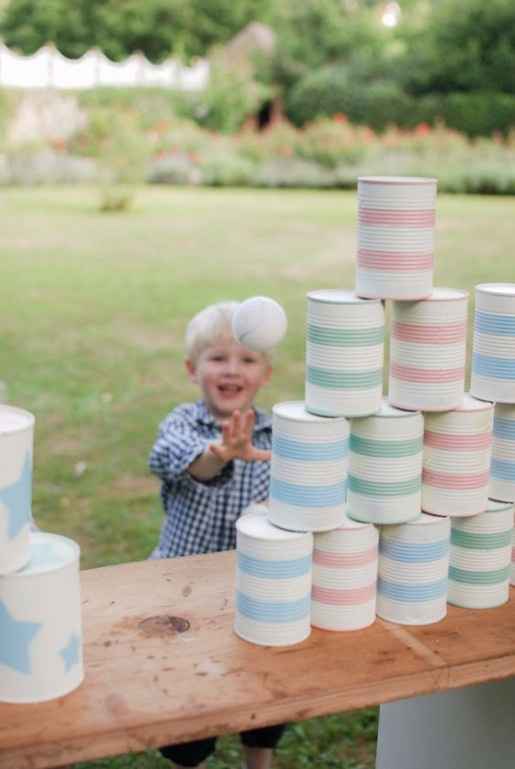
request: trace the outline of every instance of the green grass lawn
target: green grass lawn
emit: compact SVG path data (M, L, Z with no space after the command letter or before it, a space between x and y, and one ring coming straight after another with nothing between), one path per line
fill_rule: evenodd
M182 338L191 315L212 301L270 294L284 305L290 322L288 336L277 355L273 380L263 393L260 404L268 409L279 400L303 398L305 293L312 288L353 286L356 233L356 197L352 193L170 189L153 187L140 190L134 211L122 214L98 214L96 190L70 188L3 191L0 278L0 378L7 382L11 402L36 413L34 514L41 527L70 536L81 543L83 568L145 558L155 543L161 519L157 482L148 474L146 460L160 420L176 403L197 397L182 368ZM468 289L483 281L515 281L513 198L439 197L437 233L437 284ZM290 729L276 760L277 769L317 766L323 769L373 767L375 710L309 721ZM92 767L153 769L167 764L152 753L87 764ZM218 769L239 769L237 742L231 738L223 740L218 757L210 763Z

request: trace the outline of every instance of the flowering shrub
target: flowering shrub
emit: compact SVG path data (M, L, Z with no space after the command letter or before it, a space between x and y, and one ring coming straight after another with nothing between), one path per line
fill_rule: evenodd
M433 125L423 121L411 129L390 127L381 133L350 123L344 114L319 119L299 129L284 119L275 119L265 130L259 131L249 121L238 133L224 134L215 132L185 118L155 110L153 121L126 102L110 107L96 100L88 111L89 119L86 128L71 139L49 149L63 157L86 156L96 163L99 177L107 175L112 183L125 185L144 180L161 183L230 186L353 188L359 175L429 175L438 177L440 191L500 194L515 194L515 130L505 137L498 135L472 140L440 123Z

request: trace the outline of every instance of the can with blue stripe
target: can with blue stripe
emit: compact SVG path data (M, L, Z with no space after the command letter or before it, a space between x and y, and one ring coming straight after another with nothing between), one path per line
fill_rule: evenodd
M498 403L495 407L494 413L492 459L490 471L490 482L489 493L491 498L503 501L515 501L515 405L502 404Z
M235 621L233 630L243 639L258 645L285 646L298 643L307 638L310 632L313 537L310 533L290 532L274 526L268 519L266 514L252 512L241 517L237 522Z
M303 400L276 404L273 408L272 450L269 517L272 523L285 529L295 531L324 531L336 528L343 522L345 516L348 456L349 424L345 417L329 418L312 414L307 411Z
M447 607L447 595L451 524L449 518L422 514L414 520L400 525L385 525L380 527L380 537L377 606L377 614L383 619L400 624L413 625L422 625L437 622L446 617Z
M509 404L515 404L515 283L492 283L476 285L476 303L470 393L480 399Z
M306 343L306 375L305 394L307 411L324 416L365 416L373 413L379 408L382 396L383 374L384 311L380 299L371 300L360 298L352 291L329 289L308 292Z

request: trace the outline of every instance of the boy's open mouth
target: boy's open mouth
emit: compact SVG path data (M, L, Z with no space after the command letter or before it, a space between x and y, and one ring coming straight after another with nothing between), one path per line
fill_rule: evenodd
M218 391L224 395L236 395L240 393L243 389L243 387L236 385L231 385L227 384L218 386Z

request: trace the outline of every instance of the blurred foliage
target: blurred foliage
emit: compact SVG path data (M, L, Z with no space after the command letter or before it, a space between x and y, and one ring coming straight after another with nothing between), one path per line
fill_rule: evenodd
M398 27L389 30L380 22L384 4L373 0L224 0L113 0L11 0L0 24L6 43L30 53L50 39L68 56L78 56L95 44L116 60L140 49L155 62L171 54L184 58L211 55L212 77L204 91L193 93L171 93L163 90L161 98L145 98L140 88L139 107L149 126L156 121L156 107L166 121L170 112L195 121L199 126L224 133L234 133L268 101L283 106L287 118L299 127L326 115L345 114L351 122L384 132L390 124L411 129L421 122L433 125L440 121L473 137L500 132L506 136L515 125L515 3L511 0L405 0L401 3L402 15ZM249 66L226 62L220 49L250 21L265 21L273 30L276 42L272 53L249 52ZM80 97L107 104L107 98L119 98L111 93Z
M87 127L74 138L70 145L70 150L96 159L99 171L100 210L107 212L118 212L128 210L132 205L135 187L144 183L148 163L153 151L152 141L146 135L142 125L139 112L106 106L95 106L89 111Z
M337 62L348 64L352 62L356 70L379 72L386 55L386 33L372 13L349 11L341 0L285 0L276 6L273 25L277 40L275 52L270 60L260 60L260 74L267 81L273 83L284 92L293 87L301 78L323 66Z
M150 60L159 61L172 54L187 58L204 55L213 44L226 42L251 20L267 17L272 0L190 0L144 0L44 0L10 0L0 24L0 31L6 44L29 54L48 42L53 42L65 56L78 57L94 46L101 48L108 57L119 60L138 50L143 51Z
M441 0L434 5L434 11L425 18L422 25L414 17L408 25L400 25L399 36L405 46L405 50L400 62L399 75L408 91L415 94L484 91L493 90L515 95L515 81L513 74L515 59L515 3L511 0Z
M269 94L269 88L262 83L258 83L245 69L234 70L228 63L220 61L212 65L209 82L206 88L200 91L178 93L176 97L176 108L179 116L192 119L199 125L209 129L223 133L233 133L241 128L246 118L256 112Z

